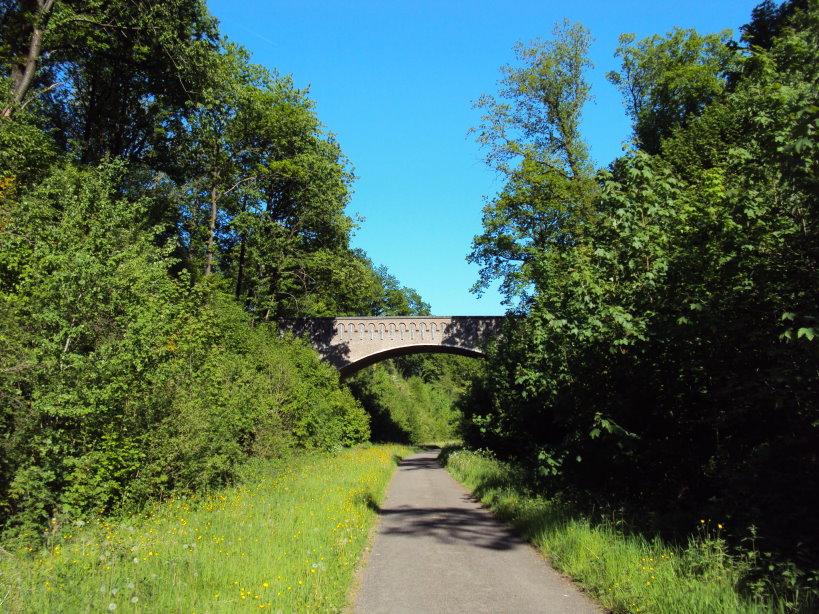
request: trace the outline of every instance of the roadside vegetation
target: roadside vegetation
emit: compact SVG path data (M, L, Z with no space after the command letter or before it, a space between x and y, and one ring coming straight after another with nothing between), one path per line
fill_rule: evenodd
M280 337L274 320L287 316L411 314L426 307L420 297L349 244L355 221L345 213L353 175L349 162L317 116L307 93L273 70L250 63L248 52L221 37L216 23L200 0L116 2L5 2L0 9L0 385L0 540L37 540L52 518L133 512L151 498L166 498L175 492L203 492L233 483L247 461L291 457L294 451L328 450L369 441L369 417L358 401L304 341Z
M355 397L359 400L370 417L371 437L373 441L386 441L422 444L437 441L447 441L457 438L461 417L459 401L483 366L483 361L467 357L448 355L427 355L421 354L387 360L367 368L346 381Z
M479 453L453 452L449 468L617 612L815 611L819 594L819 285L819 5L816 0L762 1L739 38L678 29L642 40L623 34L609 79L622 92L634 132L627 152L605 169L596 168L580 131L592 35L579 24L558 24L552 38L516 46L516 65L505 67L498 92L478 99L484 117L475 132L504 187L488 201L469 259L481 267L477 291L499 282L511 310L502 337L488 349L486 365L454 357L404 357L367 369L344 384L304 341L278 334L278 317L429 314L429 305L350 243L357 221L346 214L354 173L337 140L318 118L308 92L275 70L250 63L248 51L224 39L202 0L49 1L0 3L0 570L0 607L18 611L237 611L246 607L337 610L397 448L355 448L371 439L417 443L459 437Z
M344 605L353 574L377 514L377 507L399 457L408 453L409 448L385 445L360 447L335 453L314 453L281 461L257 460L243 467L238 485L202 494L179 495L146 505L140 512L117 516L64 514L51 520L44 542L12 552L0 550L0 611L13 613L36 612L75 614L86 612L113 612L222 613L267 610L274 612L339 612Z
M797 570L781 568L779 577L752 580L753 573L765 562L753 541L739 553L729 551L723 524L711 518L699 518L691 528L691 535L683 542L667 541L657 536L646 537L622 516L607 516L559 496L546 496L525 468L500 461L490 453L448 448L442 452L441 461L448 471L469 489L501 519L510 523L521 535L541 550L555 568L572 578L607 609L615 613L700 614L707 612L730 612L734 614L760 614L814 611L819 602L809 593L802 592L803 580Z
M582 502L586 513L624 521L629 532L678 544L695 543L694 551L736 554L735 572L751 595L761 585L784 591L789 610L812 612L819 594L819 533L815 517L819 498L819 234L819 4L814 0L788 0L780 5L766 1L755 8L737 41L731 30L710 34L680 29L642 39L624 33L614 54L621 66L607 75L622 94L634 131L626 152L606 168L596 168L582 135L582 112L591 95L588 79L591 34L579 24L559 23L550 39L518 44L515 63L503 69L498 92L479 99L483 118L475 132L489 163L506 181L485 207L483 232L475 238L470 258L482 267L477 290L497 280L513 309L498 345L490 349L487 366L463 402L465 444L487 450L532 477L543 500ZM687 555L677 560L713 569ZM708 536L700 535L702 519L708 521ZM589 561L600 554L590 546Z

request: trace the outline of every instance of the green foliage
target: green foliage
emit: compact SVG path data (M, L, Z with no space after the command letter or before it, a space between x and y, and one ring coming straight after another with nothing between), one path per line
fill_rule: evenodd
M444 355L415 355L384 361L361 371L348 380L350 389L371 416L372 437L374 441L408 442L417 444L453 440L461 415L457 403L471 379L480 367L473 358Z
M148 199L134 201L118 196L116 186L125 167L117 162L89 171L60 166L37 188L9 199L5 189L2 202L5 224L0 253L2 373L3 477L0 486L3 523L29 530L60 509L74 513L129 505L167 489L199 489L228 482L248 455L280 456L293 447L326 449L367 440L368 415L338 383L337 373L300 342L282 339L268 326L249 327L249 317L220 289L217 281L191 285L187 274L175 279L168 274L174 263L167 249L156 246L154 232L143 225Z
M144 512L106 518L93 515L54 518L43 544L1 552L0 567L3 612L18 614L34 612L67 613L114 611L182 612L197 611L228 613L283 608L289 611L339 611L345 604L356 567L378 515L376 509L383 496L398 459L410 451L399 446L365 446L333 454L315 453L284 461L257 459L243 469L240 482L235 486L190 496L172 497L146 506Z
M558 497L545 497L527 478L527 469L499 461L490 455L447 448L442 455L446 468L498 516L512 524L520 534L541 550L556 567L577 581L596 597L605 608L614 612L662 612L670 614L713 612L759 613L778 612L810 612L817 599L802 592L805 578L793 570L784 573L772 584L758 583L751 594L745 594L744 583L757 555L751 551L740 557L729 557L723 534L723 525L702 519L695 521L697 528L687 542L680 544L669 543L659 538L648 539L633 533L619 520L592 514Z
M376 297L376 301L371 308L371 313L376 316L383 315L391 316L410 315L430 315L430 305L422 300L421 296L413 289L401 286L399 280L389 273L387 268L382 266L375 269L377 277L381 290Z
M3 102L0 117L0 531L33 534L54 514L135 509L152 496L175 491L196 491L231 482L249 458L287 456L296 449L328 449L360 443L369 437L369 416L329 367L301 341L282 337L268 321L278 316L343 315L428 311L420 297L348 244L356 222L344 213L354 175L338 144L317 118L312 100L287 77L249 62L249 52L220 38L216 23L200 0L7 2L0 6L0 71Z
M122 157L134 163L152 154L152 149L170 136L163 121L182 112L188 100L197 96L217 75L212 71L213 53L217 46L218 34L215 21L200 0L170 0L141 2L82 0L55 3L45 32L43 53L39 56L37 85L47 92L42 105L61 145L84 163L96 163L108 157Z
M585 73L592 65L586 56L592 39L581 25L565 23L556 27L552 41L534 41L528 45L519 43L514 50L521 67L503 67L501 101L489 95L482 96L476 106L487 110L477 130L477 141L487 149L486 162L506 178L504 189L483 208L484 233L474 239L472 252L467 259L482 266L476 292L484 289L495 279L501 279L500 288L508 303L528 296L534 284L540 281L541 254L572 240L578 230L570 223L577 215L588 216L595 189L587 147L580 135L581 110L589 98L589 87L585 80Z
M652 74L647 98L664 108L644 126L662 147L655 153L639 148L597 173L590 215L581 206L568 209L550 225L550 235L566 239L532 246L526 260L492 272L533 290L519 311L528 317L511 319L485 373L464 404L466 441L520 460L540 475L548 487L606 508L621 507L646 530L682 535L703 515L721 519L730 529L724 536L735 548L750 526L756 526L774 560L788 560L806 571L819 567L809 511L816 501L819 439L819 347L816 343L817 304L817 174L815 165L819 12L812 3L807 11L794 10L769 48L721 55L718 40L678 31L669 39L655 39L620 52L633 74ZM553 206L547 184L526 180L515 186L530 211ZM495 250L505 250L509 243L496 227L518 228L492 210L482 237ZM711 66L711 79L678 71L678 51L692 41L696 66ZM695 94L692 107L657 93L681 76ZM719 86L727 59L737 63L730 87ZM680 120L654 122L665 113ZM643 119L635 114L635 130Z
M622 64L621 72L612 71L606 76L623 94L627 110L634 123L635 138L640 148L649 153L659 153L661 141L676 129L698 116L707 105L724 91L729 72L736 66L738 52L730 45L730 30L703 36L694 31L675 28L664 37L655 35L635 43L635 34L621 35L615 56L621 58Z

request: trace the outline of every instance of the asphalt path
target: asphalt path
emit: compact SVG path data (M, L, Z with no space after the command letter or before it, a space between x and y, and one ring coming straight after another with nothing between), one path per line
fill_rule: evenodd
M420 613L473 614L483 613L548 614L600 614L603 610L550 567L538 553L477 503L436 461L438 449L409 457L401 462L387 492L374 542L361 571L358 588L353 600L353 614L416 614Z

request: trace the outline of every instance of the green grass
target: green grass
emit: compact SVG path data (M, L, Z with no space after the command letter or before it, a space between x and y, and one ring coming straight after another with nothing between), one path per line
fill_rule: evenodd
M556 502L533 495L522 485L515 468L478 453L459 450L446 452L443 457L450 473L490 507L497 516L513 525L520 534L539 548L557 569L574 579L606 608L616 613L635 612L664 614L753 613L812 611L808 609L797 610L793 599L749 599L737 592L742 579L742 561L728 557L726 544L720 536L722 527L703 519L688 544L682 547L619 532L609 523L592 523Z
M336 455L307 456L277 463L258 461L247 471L240 486L198 497L173 499L150 506L144 513L114 520L102 518L54 520L43 548L18 551L0 550L0 612L76 613L89 612L222 613L267 610L274 612L339 612L344 606L355 569L370 530L377 517L376 509L399 457L409 452L401 446L375 446L344 451Z

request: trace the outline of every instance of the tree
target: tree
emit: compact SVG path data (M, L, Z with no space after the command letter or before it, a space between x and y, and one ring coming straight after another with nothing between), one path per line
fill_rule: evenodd
M7 119L17 107L21 107L34 81L43 48L43 39L56 0L27 0L19 2L7 1L0 5L0 20L9 36L4 36L4 41L0 46L0 58L8 65L9 79L9 97L0 114L0 118Z
M479 292L495 279L501 279L501 289L508 303L529 296L533 287L543 282L541 260L552 251L573 241L580 219L588 221L593 217L592 203L595 187L588 149L580 134L582 108L591 96L584 72L592 66L587 53L592 38L582 26L565 22L554 29L554 39L516 45L515 54L522 66L502 68L500 100L490 95L483 95L475 106L486 110L480 125L476 130L478 142L487 149L486 162L506 179L506 186L483 210L484 233L475 238L468 260L481 265L480 279L474 289Z
M672 114L634 114L635 130L641 126L658 151L633 150L598 175L591 222L579 219L565 242L548 244L531 256L538 264L524 318L511 319L497 348L490 353L490 366L465 407L467 440L524 462L544 477L540 485L604 507L615 501L637 523L650 516L649 532L685 533L694 517L719 517L737 529L732 537L738 544L746 527L755 526L769 550L781 559L804 561L806 571L816 568L814 535L794 528L810 526L805 513L816 502L819 437L819 359L816 272L819 267L816 152L819 119L816 83L819 60L819 10L813 4L808 11L794 11L780 25L769 49L757 46L744 55L733 55L733 81L726 87L722 63L703 59L700 35L680 33L676 43L651 38L632 59L639 58L634 75L651 75L637 99L667 104ZM690 64L678 62L685 40L698 41ZM809 579L797 579L798 591L810 593ZM714 72L697 75L700 58ZM522 180L518 192L532 191L536 184ZM781 582L781 569L773 565L772 582Z
M611 71L606 77L621 91L629 115L633 121L634 134L637 146L652 154L660 152L662 140L696 116L725 89L729 72L736 66L737 51L730 44L730 30L703 36L694 31L675 28L664 37L655 35L635 43L635 34L622 34L619 39L620 45L614 55L622 60L621 72Z
M63 147L85 162L97 162L108 156L122 156L135 162L167 134L162 134L162 121L181 111L208 80L211 57L217 46L215 22L200 0L149 0L144 2L79 0L57 2L53 0L6 0L2 15L4 31L10 34L0 51L10 82L10 95L2 113L4 119L39 96Z
M808 11L808 0L788 0L777 6L772 0L764 0L752 10L751 21L741 27L742 35L742 41L752 48L757 47L765 49L770 49L774 42L774 38L780 34L782 29L788 22L797 9Z
M397 278L388 271L387 267L381 266L375 269L381 288L381 292L377 302L371 310L371 315L401 316L414 315L430 315L430 305L424 301L416 290L402 286Z

